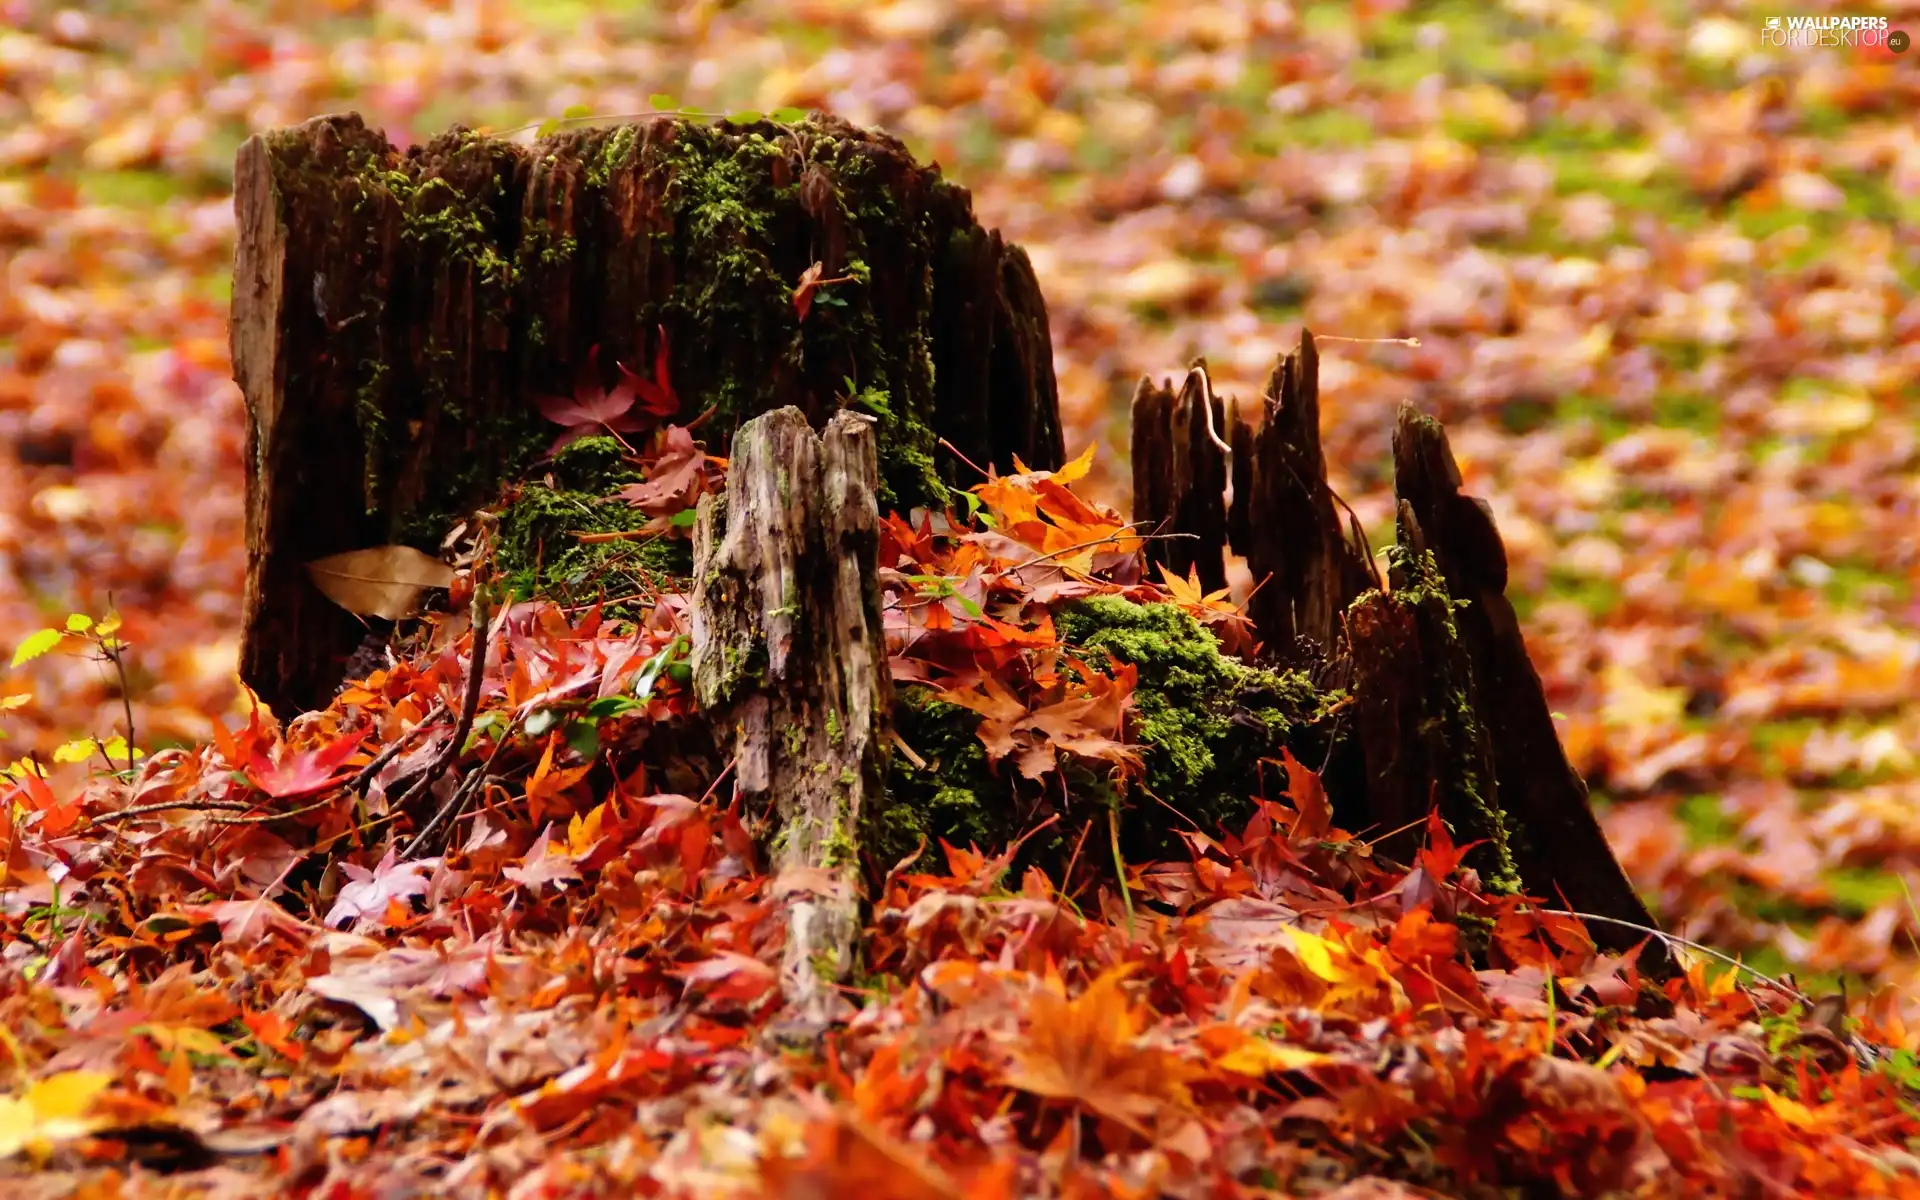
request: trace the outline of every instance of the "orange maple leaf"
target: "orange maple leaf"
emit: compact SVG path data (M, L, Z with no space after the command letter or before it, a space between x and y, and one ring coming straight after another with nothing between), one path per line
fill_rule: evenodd
M1030 1002L1025 1036L1012 1047L1012 1063L1003 1078L1008 1085L1043 1097L1073 1102L1150 1138L1142 1118L1168 1109L1186 1110L1192 1103L1186 1084L1198 1071L1170 1051L1142 1043L1143 1020L1120 988L1137 963L1123 963L1106 971L1075 999L1068 1000L1057 974Z

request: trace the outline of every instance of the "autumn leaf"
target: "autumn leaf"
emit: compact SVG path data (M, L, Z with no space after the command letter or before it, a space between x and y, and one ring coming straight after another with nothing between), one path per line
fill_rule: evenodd
M451 586L455 578L455 570L443 562L409 546L391 545L339 553L306 563L306 570L318 589L336 604L355 615L397 620L415 615L426 590Z
M564 427L562 433L547 450L548 459L579 438L605 433L633 433L646 428L646 417L668 417L677 412L680 404L669 383L669 355L664 330L660 332L653 380L639 376L621 364L615 364L621 380L610 389L600 385L598 346L592 347L571 396L542 395L534 400L543 417Z
M545 884L551 884L564 889L568 883L580 882L581 876L566 846L554 845L550 842L553 827L550 823L523 857L520 866L503 868L502 875L537 894Z
M327 925L338 925L385 913L390 902L407 900L425 893L429 884L425 874L438 864L438 858L403 862L397 860L397 849L390 847L377 866L370 870L348 862L338 864L350 881L341 888L325 919Z
M37 1155L46 1153L55 1145L87 1135L98 1127L99 1122L87 1115L97 1097L113 1083L114 1076L102 1071L70 1070L28 1083L21 1093L0 1097L0 1161L28 1151Z
M276 799L294 799L323 791L343 781L346 776L336 774L341 765L358 750L367 735L365 730L341 736L320 746L289 753L284 745L277 746L271 758L258 743L253 746L246 768L246 777L255 788Z
M1030 999L1024 1035L1009 1048L1011 1063L1002 1078L1007 1085L1047 1098L1074 1102L1150 1138L1145 1118L1191 1105L1186 1083L1193 1075L1191 1068L1171 1052L1142 1043L1143 1022L1126 997L1121 984L1135 968L1125 964L1105 971L1076 998L1066 1000L1057 977Z
M646 481L625 486L617 494L632 506L654 515L664 515L683 511L693 506L705 489L708 456L696 445L689 430L679 426L672 426L664 431L660 452L646 465Z

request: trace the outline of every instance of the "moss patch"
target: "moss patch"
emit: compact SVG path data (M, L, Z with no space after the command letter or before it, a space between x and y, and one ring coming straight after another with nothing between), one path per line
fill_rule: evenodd
M1087 660L1103 667L1108 656L1139 668L1128 736L1141 746L1146 771L1140 784L1153 796L1115 794L1106 773L1063 761L1068 818L1026 845L1023 859L1056 867L1078 838L1081 824L1123 804L1122 839L1129 856L1160 854L1171 847L1174 819L1156 800L1170 804L1208 833L1246 818L1259 783L1259 759L1276 756L1289 739L1306 733L1338 694L1318 692L1303 674L1253 668L1221 652L1218 641L1185 612L1168 604L1137 605L1117 597L1099 597L1066 606L1055 615L1057 630ZM1038 786L1030 785L1006 764L993 768L977 735L979 716L967 709L937 700L929 688L908 685L896 697L893 720L902 740L927 762L923 769L897 753L892 760L886 802L872 815L870 841L876 858L889 865L912 853L923 837L929 850L940 840L995 851L1009 844L1060 803L1061 777L1050 776Z
M896 733L926 764L921 768L897 751L891 759L885 802L867 813L868 843L882 868L903 860L921 846L937 853L940 838L962 848L974 844L992 853L1019 837L1018 803L1012 782L995 774L977 735L979 716L967 708L937 700L931 687L907 685L897 691L892 716Z
M613 493L642 476L624 457L624 450L614 438L601 436L580 439L559 452L542 479L524 486L502 515L499 530L499 564L516 596L543 595L567 603L629 596L691 573L691 543L682 537L581 543L578 534L629 532L638 529L646 519Z
M1277 756L1289 737L1315 720L1330 697L1321 695L1303 672L1276 672L1250 666L1222 653L1217 639L1185 611L1168 604L1141 605L1106 595L1069 604L1055 618L1060 637L1098 664L1104 655L1139 669L1129 724L1131 736L1143 747L1146 788L1210 833L1222 824L1244 819L1257 783L1260 758ZM1144 814L1138 831L1165 826L1170 815L1148 800L1157 815Z

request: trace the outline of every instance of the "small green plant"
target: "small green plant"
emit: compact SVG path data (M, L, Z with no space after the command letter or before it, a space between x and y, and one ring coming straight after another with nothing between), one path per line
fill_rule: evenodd
M123 706L125 724L122 733L103 739L82 737L67 741L52 752L54 763L80 763L99 753L106 760L109 771L133 771L143 753L133 745L134 727L127 663L128 644L117 635L122 625L118 615L110 611L98 620L84 613L71 613L61 627L46 627L31 634L17 646L10 665L16 668L56 650L89 658L113 669ZM31 702L32 693L22 692L0 697L0 712L16 710ZM20 769L17 763L10 773Z

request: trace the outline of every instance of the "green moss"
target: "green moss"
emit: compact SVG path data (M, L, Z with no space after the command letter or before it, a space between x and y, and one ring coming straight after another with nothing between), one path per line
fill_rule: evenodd
M1316 718L1325 700L1302 672L1281 673L1249 666L1223 653L1213 635L1182 609L1166 604L1137 605L1111 595L1068 604L1055 618L1059 635L1098 666L1106 655L1139 669L1129 723L1132 739L1142 745L1147 789L1209 831L1250 811L1249 797L1257 780L1259 758L1277 756L1289 735Z
M976 845L988 850L1005 846L1020 834L1015 815L1016 802L1011 782L996 778L977 734L979 716L969 709L938 700L929 687L908 684L897 691L893 713L894 730L926 765L918 766L898 751L892 756L885 796L867 815L867 840L876 859L891 866L922 847L937 852L940 838L958 846Z
M585 175L586 183L596 188L605 188L609 182L612 172L625 166L631 161L636 143L638 125L624 124L615 129L589 164Z
M683 577L691 571L691 545L683 539L621 540L582 545L576 534L627 532L637 529L646 519L611 493L641 476L624 458L624 448L612 437L583 437L559 452L541 481L527 484L502 514L499 531L499 563L516 596L538 594L582 602L599 596L624 597L669 577Z
M1484 775L1490 768L1479 755L1484 738L1468 689L1470 667L1461 648L1456 615L1468 602L1451 598L1431 550L1415 556L1399 544L1388 547L1390 575L1394 589L1383 601L1409 610L1422 631L1422 642L1437 665L1429 674L1425 706L1427 729L1437 722L1448 768L1449 793L1441 798L1441 809L1460 837L1487 839L1483 878L1490 891L1518 892L1520 884L1512 849L1526 833L1489 800L1492 780ZM1381 602L1379 594L1370 592L1355 600L1355 604ZM1462 819L1469 823L1466 829L1457 828Z
M698 264L640 323L662 320L674 331L676 384L716 410L718 427L733 425L803 394L825 398L849 378L857 383L841 404L859 403L880 417L878 444L883 508L945 503L947 491L934 462L934 397L931 349L932 271L906 274L909 289L882 299L873 289L869 261L932 265L931 223L922 213L902 210L900 198L867 156L811 120L770 139L761 127L677 126L671 143L650 143L645 151L670 177L663 198L675 261ZM795 244L791 229L835 224L846 256L838 271L849 278L820 298L803 321L792 305L793 287L821 246ZM802 203L802 182L825 183L824 194Z

